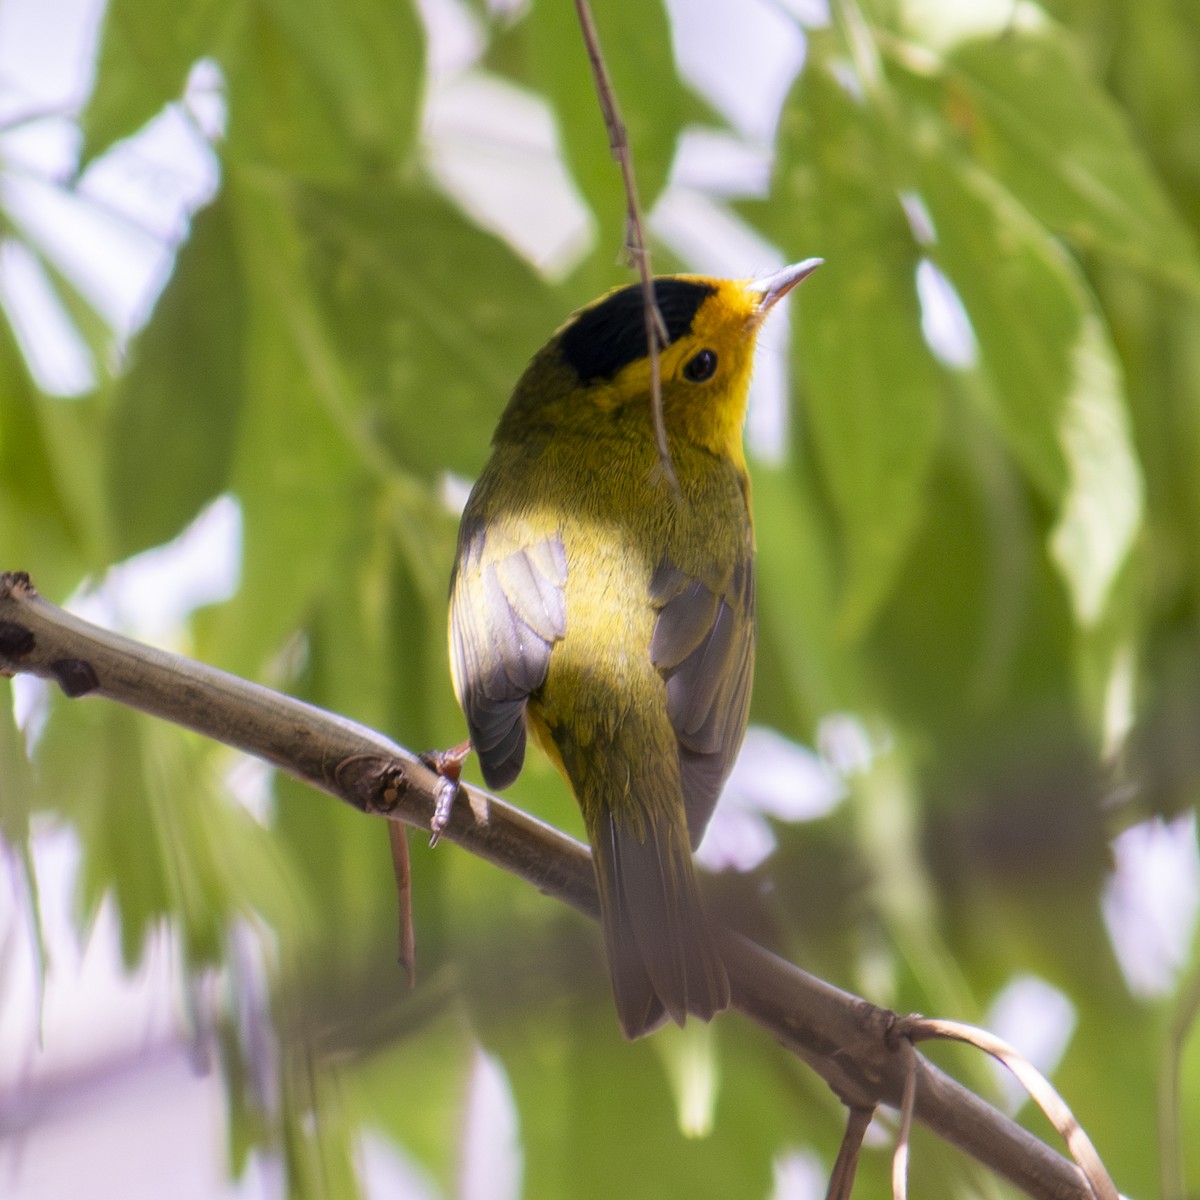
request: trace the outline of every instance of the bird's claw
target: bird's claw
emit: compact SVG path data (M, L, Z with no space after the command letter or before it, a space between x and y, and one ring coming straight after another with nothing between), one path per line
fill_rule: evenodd
M472 747L469 739L447 750L425 752L419 756L420 760L440 777L436 786L434 811L430 823L430 847L435 846L449 821L454 800L458 792L463 764Z
M436 846L442 833L449 821L454 800L459 786L458 782L443 778L438 781L434 811L430 823L430 847Z

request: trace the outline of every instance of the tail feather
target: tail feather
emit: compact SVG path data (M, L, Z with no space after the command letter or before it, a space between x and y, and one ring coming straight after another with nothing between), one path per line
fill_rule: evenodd
M706 1021L729 1005L729 981L703 911L692 862L690 842L682 811L679 820L642 820L636 830L603 808L589 824L598 878L607 955L615 1001L623 1031L630 1040L653 1030L668 1016L681 1025L689 1014Z

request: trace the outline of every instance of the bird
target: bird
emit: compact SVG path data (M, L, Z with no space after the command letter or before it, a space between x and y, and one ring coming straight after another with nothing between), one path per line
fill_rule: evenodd
M511 785L523 767L529 734L564 776L580 808L592 851L609 974L620 1028L631 1041L671 1020L710 1019L730 1004L729 979L701 899L692 859L734 762L747 725L755 651L754 545L750 485L742 439L756 337L766 315L822 261L810 258L758 279L733 280L681 274L655 277L651 284L661 320L661 413L678 488L672 488L657 443L642 285L620 286L570 315L529 362L495 428L491 453L463 509L450 588L449 643L452 680L486 784L497 791Z

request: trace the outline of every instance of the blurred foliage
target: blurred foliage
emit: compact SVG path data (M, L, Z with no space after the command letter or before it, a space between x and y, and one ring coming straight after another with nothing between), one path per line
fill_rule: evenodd
M1200 15L1187 1L834 0L782 110L768 196L738 201L736 213L792 260L819 253L828 263L794 303L792 431L783 466L754 465L759 552L760 662L752 717L811 744L830 713L854 712L875 741L875 758L848 774L849 801L819 824L777 828L779 848L755 874L717 881L732 917L810 969L892 1007L978 1021L1007 979L1033 972L1075 1005L1077 1030L1055 1077L1125 1192L1146 1196L1158 1185L1156 1075L1174 1000L1131 997L1100 918L1111 836L1138 821L1194 807L1200 768ZM219 67L229 114L216 201L199 213L147 325L122 354L50 249L25 239L98 362L95 390L68 400L40 392L10 328L0 327L0 567L25 569L57 600L123 558L174 537L218 494L235 496L243 519L241 589L190 621L195 654L379 727L417 750L461 737L444 658L445 592L456 527L443 476L473 476L521 366L571 308L618 281L624 205L570 6L537 0L512 19L472 5L483 68L543 99L599 236L566 279L550 282L439 188L421 130L428 52L417 10L402 0L109 0L93 93L81 114L81 162L92 161L178 99L197 59ZM719 1020L701 1058L720 1074L705 1138L681 1134L672 1031L631 1047L619 1040L594 930L522 885L452 849L413 844L420 984L411 992L394 965L394 893L384 829L278 778L265 828L227 794L228 753L133 714L53 699L31 773L10 718L0 720L0 830L23 853L37 813L71 823L81 838L80 920L113 895L130 964L156 922L171 922L189 972L217 972L234 1169L254 1146L280 1154L293 1195L351 1195L359 1131L384 1131L453 1195L476 1045L495 1055L514 1089L527 1197L769 1195L773 1158L804 1147L831 1163L842 1118L823 1084L734 1016ZM621 0L596 6L648 207L665 187L682 130L722 119L678 77L665 7ZM959 1156L919 1134L913 1165L917 1195L1003 1194ZM936 352L915 282L934 268L951 284L970 323L957 355ZM531 761L512 799L575 832L579 818L551 770ZM270 1038L245 1017L258 957L268 964ZM1200 1036L1181 1062L1186 1119L1200 1120ZM869 1150L858 1192L886 1194L886 1154ZM1200 1177L1200 1141L1184 1139L1192 1182ZM991 1093L990 1076L971 1063L968 1082Z

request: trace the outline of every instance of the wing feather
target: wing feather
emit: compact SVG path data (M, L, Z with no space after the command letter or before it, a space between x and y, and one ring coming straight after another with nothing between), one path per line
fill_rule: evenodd
M564 543L556 536L494 558L489 555L486 530L482 521L464 522L460 537L459 555L451 588L450 621L451 668L457 695L487 784L499 790L512 782L522 769L526 742L525 711L528 697L546 682L552 648L566 633L565 589L567 565Z
M652 660L666 680L668 714L679 745L682 783L693 847L699 843L740 747L748 716L754 657L754 587L752 559L748 554L721 583L694 578L668 562L661 563L651 581L651 602L659 610L651 645Z

